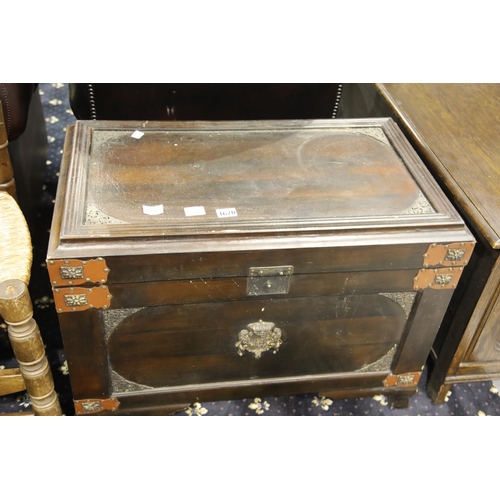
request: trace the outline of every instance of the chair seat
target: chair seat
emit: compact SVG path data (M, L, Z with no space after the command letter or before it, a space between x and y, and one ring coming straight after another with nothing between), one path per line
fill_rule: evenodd
M0 245L0 283L9 279L19 279L28 285L30 277L32 262L32 246L30 233L24 217L17 203L8 193L0 191L0 241L2 241L2 245Z
M33 318L33 308L27 287L30 279L32 262L32 247L30 234L24 217L16 201L7 192L0 192L0 237L2 241L0 248L0 314L6 323L10 342L20 368L0 371L0 395L15 393L26 389L31 399L35 415L58 415L62 414L40 332L38 326Z

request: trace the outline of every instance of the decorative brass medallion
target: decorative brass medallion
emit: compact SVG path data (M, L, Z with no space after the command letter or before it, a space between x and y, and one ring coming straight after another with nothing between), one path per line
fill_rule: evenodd
M421 372L414 372L410 373L406 373L397 375L391 374L384 379L383 384L386 387L410 387L417 386L419 382L421 376Z
M424 260L423 265L424 267L437 266L465 266L469 262L475 246L475 242L459 242L461 243L440 244L432 243L423 256Z
M67 280L84 279L84 273L83 266L63 266L58 270L60 270L60 274L62 279Z
M273 348L273 353L274 355L282 344L281 335L281 329L275 327L275 324L271 322L264 322L260 319L259 322L248 324L246 329L243 329L238 335L238 341L235 345L238 349L238 353L241 357L245 350L254 353L256 359L260 358L262 353Z
M71 295L64 295L64 300L65 304L67 307L71 307L84 306L88 304L88 299L86 294L75 294Z
M120 405L120 402L115 398L111 398L107 399L101 399L79 400L74 400L75 411L76 415L87 415L92 414L99 413L103 411L116 411Z
M439 285L446 285L450 284L451 280L452 280L453 276L452 274L436 274L435 278L433 282L434 284Z
M100 402L90 402L88 403L82 403L82 411L86 413L90 413L97 412L101 411L102 409Z
M465 249L448 249L445 257L445 261L455 262L463 260L465 255L466 251Z

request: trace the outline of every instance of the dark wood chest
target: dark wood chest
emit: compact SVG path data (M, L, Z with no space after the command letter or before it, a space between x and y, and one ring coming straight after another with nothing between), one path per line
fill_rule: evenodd
M197 402L258 396L316 392L333 398L385 394L401 405L416 391L417 383L452 294L473 251L475 241L395 124L390 119L238 122L77 122L67 133L47 261L64 342L77 414L165 414Z

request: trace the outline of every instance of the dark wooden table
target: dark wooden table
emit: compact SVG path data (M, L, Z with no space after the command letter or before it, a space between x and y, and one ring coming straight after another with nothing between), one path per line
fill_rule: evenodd
M433 348L434 367L430 375L428 389L435 403L442 403L452 383L500 379L500 130L500 84L352 84L345 87L343 117L369 117L392 116L402 128L426 164L465 219L478 241L473 257L463 276Z

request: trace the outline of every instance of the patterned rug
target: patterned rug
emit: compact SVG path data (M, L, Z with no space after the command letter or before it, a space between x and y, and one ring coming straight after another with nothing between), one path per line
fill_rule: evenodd
M385 396L378 396L355 399L332 400L317 394L309 394L272 398L261 398L258 394L249 399L192 404L189 408L176 413L175 416L348 416L418 416L457 416L461 415L480 416L500 416L500 396L495 386L490 382L454 384L444 405L434 406L425 391L428 368L426 367L420 381L418 393L412 398L408 409L391 410ZM34 259L30 289L35 311L35 319L39 324L63 410L66 415L74 415L70 381L56 313L53 304L45 260L66 127L75 120L69 105L68 84L50 83L39 86L47 129L49 148L46 173L46 180L41 197L38 221L33 235ZM7 396L0 397L0 414L29 411L32 405L25 392ZM5 324L0 321L0 369L15 367L16 363L8 342Z

